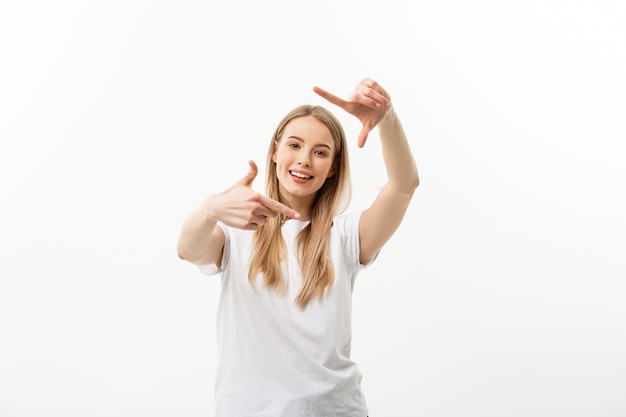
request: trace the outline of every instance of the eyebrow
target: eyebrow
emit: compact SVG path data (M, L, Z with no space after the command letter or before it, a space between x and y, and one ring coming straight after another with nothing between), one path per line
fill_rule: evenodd
M297 136L293 135L292 135L287 138L288 139L294 139L298 140L302 142L304 142L305 141L301 138ZM330 150L332 150L331 147L325 144L321 143L314 145L324 147Z

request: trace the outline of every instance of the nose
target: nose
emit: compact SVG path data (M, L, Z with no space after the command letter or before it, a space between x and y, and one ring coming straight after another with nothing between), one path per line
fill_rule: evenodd
M301 154L298 164L302 166L306 166L306 167L310 166L310 160L308 154L303 154L302 156Z

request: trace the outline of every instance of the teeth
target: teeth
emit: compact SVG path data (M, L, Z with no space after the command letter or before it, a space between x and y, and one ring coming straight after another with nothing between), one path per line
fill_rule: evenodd
M308 176L300 173L294 172L292 171L291 173L292 175L300 178L307 179L311 178L311 176Z

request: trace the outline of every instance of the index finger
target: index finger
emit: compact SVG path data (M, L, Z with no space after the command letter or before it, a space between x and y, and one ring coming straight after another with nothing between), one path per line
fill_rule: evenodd
M271 211L276 213L280 213L292 218L296 219L300 217L300 213L281 203L277 201L261 195L261 201L260 199L261 204Z
M314 86L313 89L314 92L325 99L331 103L343 108L344 107L348 104L349 104L349 102L340 98L317 86Z

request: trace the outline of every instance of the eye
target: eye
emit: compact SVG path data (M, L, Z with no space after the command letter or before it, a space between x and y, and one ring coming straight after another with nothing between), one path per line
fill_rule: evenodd
M328 155L325 151L321 150L317 150L316 152L315 150L315 154L322 157L327 157Z
M297 149L301 146L297 143L291 143L289 144L288 145L288 146L294 149Z

